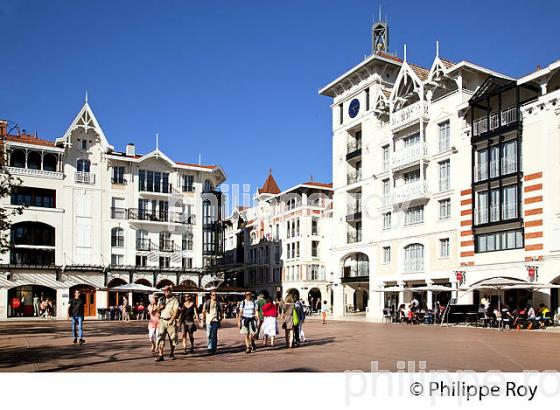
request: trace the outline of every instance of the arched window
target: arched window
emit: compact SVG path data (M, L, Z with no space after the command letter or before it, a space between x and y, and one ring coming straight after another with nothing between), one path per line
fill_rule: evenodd
M111 230L111 246L114 247L124 247L124 229L119 227L116 227Z
M405 247L404 260L404 272L418 272L424 270L424 246L421 244L412 244Z
M25 152L21 150L13 150L12 152L11 150L10 161L10 166L13 167L21 168L25 168Z
M56 155L49 153L44 155L43 160L43 170L48 171L57 171L57 159Z
M33 151L29 151L31 152L28 152L27 166L29 169L33 169L37 170L41 169L41 155L39 152Z
M343 268L344 278L353 277L369 277L369 259L367 255L362 253L356 253L349 256L345 259Z
M55 230L52 226L38 222L23 222L12 225L11 230L11 240L13 245L23 245L46 246L55 246Z
M77 160L77 171L79 172L90 173L91 163L89 160L85 159L81 159Z
M202 192L207 192L205 193L212 192L214 189L214 187L211 181L207 179L204 183L204 191Z

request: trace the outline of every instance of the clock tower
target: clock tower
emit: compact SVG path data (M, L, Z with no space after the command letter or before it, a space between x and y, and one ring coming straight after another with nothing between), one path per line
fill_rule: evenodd
M373 23L372 28L372 53L374 54L380 52L389 53L389 29L387 19L382 20L381 15L381 9L378 21Z

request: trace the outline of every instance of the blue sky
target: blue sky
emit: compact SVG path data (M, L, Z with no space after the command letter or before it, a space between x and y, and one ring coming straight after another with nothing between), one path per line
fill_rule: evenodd
M176 160L196 163L200 152L204 163L222 164L231 183L261 186L270 166L282 190L312 177L317 181L331 182L331 128L329 98L319 96L317 90L360 61L370 52L370 26L378 8L378 1L352 0L325 0L87 1L0 0L0 118L17 122L21 127L51 140L61 135L80 108L88 89L90 103L108 138L118 150L134 140L140 153L154 149L156 131L160 136L160 148ZM404 42L408 45L408 60L428 67L433 60L436 40L440 40L440 55L455 61L465 59L517 77L560 58L557 26L560 3L540 0L468 1L383 1L390 21L390 48L401 56Z

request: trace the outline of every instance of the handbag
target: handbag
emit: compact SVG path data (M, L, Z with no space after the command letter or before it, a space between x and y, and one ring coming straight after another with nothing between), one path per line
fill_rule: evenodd
M292 317L294 326L298 326L300 321L299 318L295 305L292 311Z

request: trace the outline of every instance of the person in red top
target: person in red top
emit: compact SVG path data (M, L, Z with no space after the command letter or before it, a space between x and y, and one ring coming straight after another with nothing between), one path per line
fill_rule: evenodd
M278 334L278 328L277 319L278 313L276 305L273 302L272 298L268 297L265 304L263 305L262 310L263 315L264 319L262 327L262 331L264 336L263 346L266 346L269 338L270 338L270 346L273 347L274 345L274 339Z

